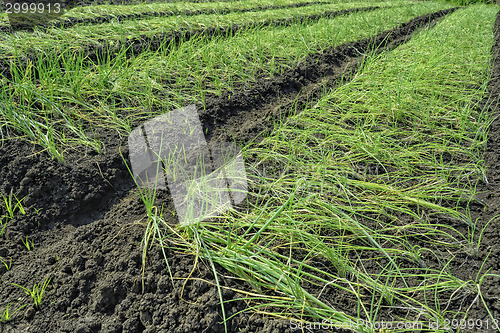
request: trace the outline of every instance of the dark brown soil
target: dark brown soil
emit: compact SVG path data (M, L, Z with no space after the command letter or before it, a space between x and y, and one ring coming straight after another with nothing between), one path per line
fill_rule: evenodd
M0 192L7 194L12 190L23 201L27 214L19 215L9 221L0 243L0 257L12 259L12 268L8 271L0 265L0 312L10 302L14 309L25 301L18 300L26 294L12 283L27 286L52 278L40 307L37 311L31 306L23 309L8 323L0 325L1 332L224 332L217 290L213 285L214 277L209 265L203 261L196 266L181 295L184 279L189 276L194 264L193 256L171 250L166 251L172 272L177 279L172 285L161 252L154 247L149 254L143 292L141 282L141 241L144 230L144 206L134 191L135 187L119 152L127 158L126 138L120 138L113 132L101 131L102 139L106 146L105 154L69 154L64 165L54 161L38 147L22 141L6 141L0 149ZM268 130L272 121L286 116L285 111L295 104L299 107L317 98L322 88L342 83L342 74L355 72L361 55L373 46L392 48L408 40L417 28L428 22L434 23L450 11L443 11L414 20L394 31L381 34L374 38L346 45L314 56L281 77L263 78L254 89L207 99L206 108L200 115L210 140L228 140L227 132L234 134L242 144L259 138L259 134ZM500 168L497 163L500 149L500 120L491 126L486 162L490 167L488 173L489 184L483 186L485 207L473 206L473 210L482 225L498 213L500 197ZM228 321L229 332L290 332L290 322L243 312ZM474 258L464 258L479 265L492 250L486 266L498 275L499 247L498 219L487 227L483 241L483 250ZM500 318L499 279L487 277L481 287L484 298L496 318ZM496 59L490 97L483 105L496 113L500 88L500 62ZM470 312L471 318L482 319L488 315L477 299ZM249 289L245 283L220 275L222 286ZM242 300L225 305L226 317L246 308ZM339 309L343 309L348 300L332 291L327 291ZM242 296L223 288L224 299L231 300ZM29 252L21 241L27 237L34 242L35 249ZM451 268L467 274L475 271L473 265ZM496 51L500 49L500 34L497 33ZM500 25L500 15L495 26Z

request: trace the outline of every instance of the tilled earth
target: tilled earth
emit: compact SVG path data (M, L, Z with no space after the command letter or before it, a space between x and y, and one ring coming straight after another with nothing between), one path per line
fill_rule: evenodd
M19 140L6 141L0 149L0 192L5 193L12 191L19 198L24 198L25 215L18 214L9 222L0 242L0 256L13 261L11 270L0 265L0 311L10 302L14 309L27 301L23 291L10 283L29 287L51 277L39 311L30 305L22 309L10 322L0 324L1 332L224 332L217 288L212 283L214 276L208 264L202 261L193 269L195 258L190 254L166 250L174 278L171 282L162 254L157 247L150 250L144 278L141 272L142 256L140 243L144 232L145 212L143 203L135 192L135 186L122 158L128 158L126 139L111 131L101 130L100 135L106 147L105 154L67 152L65 165L54 161L39 147ZM382 49L395 47L407 41L422 24L432 24L451 11L443 11L416 19L390 32L383 33L373 38L342 46L314 56L281 77L262 78L253 90L242 90L236 94L208 97L205 110L198 109L209 140L228 141L227 132L232 133L241 144L257 139L278 118L286 117L286 113L294 104L299 108L319 96L323 88L340 84L355 72L361 55L376 45ZM472 206L473 213L483 225L500 212L500 119L491 126L486 156L489 184L479 184L485 206ZM450 268L465 276L477 273L477 268L491 251L484 269L499 275L500 238L498 220L494 220L485 231L482 251L474 258L464 258L464 264ZM286 332L291 330L289 322L250 313L241 313L228 320L229 332ZM491 278L484 281L481 291L493 315L500 319L500 280ZM500 61L496 58L489 97L482 105L496 114L500 87ZM229 288L250 289L245 283L220 274L220 280L226 300L242 297ZM470 318L483 319L488 315L477 298L469 311ZM224 306L227 318L247 307L245 301L234 301ZM330 299L342 309L343 300L331 290ZM27 237L34 242L34 251L28 251L22 241ZM500 33L496 33L495 51L500 48ZM168 196L163 192L162 197L167 205L172 205ZM495 26L500 29L500 15ZM184 279L190 275L190 280L184 284Z

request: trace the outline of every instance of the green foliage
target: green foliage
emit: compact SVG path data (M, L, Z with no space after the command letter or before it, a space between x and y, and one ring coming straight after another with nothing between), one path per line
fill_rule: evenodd
M455 4L461 6L465 6L469 5L482 3L483 4L492 4L496 2L493 0L446 0L447 2Z
M3 322L8 322L12 317L12 316L26 306L27 305L24 305L12 312L10 311L11 305L12 304L8 303L4 311L0 315L0 321Z
M11 261L7 261L3 259L5 258L0 257L0 262L3 264L7 271L11 269L12 265L12 259L9 260Z
M21 214L25 215L26 213L23 206L22 207L22 202L24 198L20 199L19 199L13 194L12 190L9 195L6 196L2 194L1 195L3 203L3 208L7 213L2 217L10 218L10 219L14 218L14 213L18 210Z
M26 214L25 210L22 204L23 199L25 198L19 199L13 194L12 190L9 195L0 194L2 199L0 202L1 209L4 211L4 215L0 216L0 236L3 234L6 228L8 220L12 219L17 211L24 215ZM0 256L0 261L5 267L9 271L12 266L12 259L8 260Z
M29 240L27 236L26 237L25 239L21 239L22 243L24 244L28 251L30 251L34 249L34 242L33 240Z
M163 112L188 104L203 103L207 94L219 95L224 91L231 91L245 85L254 85L258 76L267 75L272 76L287 70L310 55L351 41L372 36L382 30L389 30L415 17L451 7L443 2L425 2L407 6L401 1L364 3L360 2L329 4L328 11L367 6L389 7L373 11L320 19L287 26L259 27L241 31L232 36L199 36L175 45L166 43L157 50L145 50L137 57L128 57L126 48L117 47L114 57L101 56L94 65L89 65L78 50L84 44L97 39L118 44L125 28L128 38L136 37L143 33L167 32L187 22L195 29L197 24L216 26L238 23L260 22L267 19L291 18L300 15L322 14L326 5L316 5L303 8L254 13L253 16L238 14L155 19L154 29L150 31L139 23L150 24L140 20L113 24L72 27L74 34L67 29L55 29L50 33L24 33L8 37L0 46L5 48L4 56L12 52L17 58L36 45L39 57L33 60L33 65L25 68L12 64L12 79L0 81L0 134L13 136L18 134L40 145L55 158L63 160L63 151L74 149L102 150L101 141L93 133L95 127L114 128L125 136L130 130L130 122L153 116L151 109ZM33 73L35 66L38 70L37 78ZM75 40L79 35L83 40Z
M366 57L360 69L351 81L326 93L317 103L275 125L273 133L260 142L244 149L244 156L251 156L255 162L247 168L254 204L248 212L229 212L219 220L200 223L186 231L186 243L195 254L223 267L252 286L255 292L244 295L253 309L265 311L275 308L274 315L301 321L322 321L347 322L362 319L368 322L380 321L380 310L394 307L405 312L399 317L442 322L448 317L467 318L466 298L479 299L481 281L462 280L449 266L460 264L454 255L472 253L480 247L484 228L476 229L466 207L476 199L475 183L484 176L484 146L491 117L476 106L487 94L494 23L498 9L493 6L479 5L456 11L431 28L420 31L407 43L390 52ZM337 292L343 294L358 311L354 316L338 310L329 297ZM449 294L457 295L456 302L465 306L457 310L448 308ZM328 287L332 293L322 294ZM403 263L412 261L411 268Z
M31 289L12 283L12 285L16 286L24 290L27 295L31 297L34 303L35 309L39 309L42 299L44 292L46 288L50 282L51 278L47 278L42 285L38 284L34 284L33 288Z

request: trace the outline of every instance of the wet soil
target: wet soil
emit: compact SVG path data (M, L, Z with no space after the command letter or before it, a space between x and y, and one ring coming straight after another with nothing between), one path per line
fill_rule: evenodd
M100 156L92 152L69 153L64 164L54 161L39 147L23 141L6 141L0 148L0 192L7 194L12 191L19 198L24 198L25 215L18 214L10 221L0 240L0 256L12 262L10 271L0 265L0 312L11 302L13 309L28 302L24 292L10 283L28 286L51 279L39 309L28 306L16 314L10 322L0 325L1 332L224 332L221 311L210 265L202 260L194 267L195 258L190 254L168 249L166 253L175 279L171 281L162 255L158 248L152 248L149 253L144 280L141 275L141 242L145 227L145 210L123 161L127 156L126 138L121 138L113 132L102 131L101 135L107 151ZM361 55L373 45L383 48L392 48L405 42L417 28L429 22L434 23L450 11L443 11L411 21L397 30L381 34L374 38L349 44L315 55L281 77L263 78L254 89L207 99L206 109L199 113L209 140L221 141L228 140L227 132L232 133L241 144L256 140L269 130L274 120L286 117L291 107L305 105L318 97L322 89L340 84L356 71ZM498 164L500 145L500 121L496 121L491 128L486 157L489 184L482 184L484 206L471 206L481 226L498 213L500 172ZM228 320L229 332L290 332L290 322L244 312ZM486 265L498 274L499 236L498 220L494 220L486 229L481 250L474 258L464 258L468 264L451 268L466 275L492 251ZM486 277L481 288L486 301L496 318L500 318L499 279ZM243 296L229 289L251 290L245 282L220 274L224 299L232 300ZM500 61L495 61L490 98L482 104L496 114L500 87ZM332 303L347 312L356 312L347 296L332 290L325 290ZM248 307L244 301L235 301L225 305L226 316L230 316ZM477 298L470 311L472 318L486 318L487 314ZM34 250L28 251L23 242L27 238L33 241ZM500 49L500 36L497 32L496 50ZM166 194L162 194L166 204L170 200ZM189 277L185 286L183 278Z

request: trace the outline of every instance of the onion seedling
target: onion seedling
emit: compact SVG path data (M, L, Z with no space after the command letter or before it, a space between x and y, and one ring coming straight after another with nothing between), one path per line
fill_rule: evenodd
M27 305L24 305L16 309L15 311L11 312L10 311L11 304L9 303L8 303L5 309L1 314L0 321L4 322L8 322L15 314L16 313L25 307Z
M34 305L35 309L39 309L42 299L44 292L51 280L51 278L47 278L42 285L38 284L34 284L33 288L31 289L12 283L11 284L20 288L24 290L27 295L31 297L34 303Z

